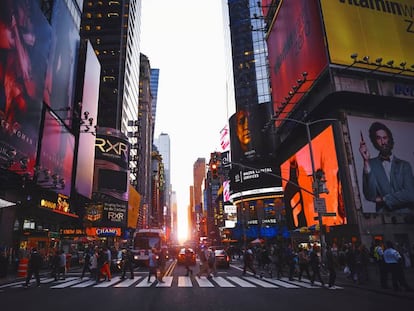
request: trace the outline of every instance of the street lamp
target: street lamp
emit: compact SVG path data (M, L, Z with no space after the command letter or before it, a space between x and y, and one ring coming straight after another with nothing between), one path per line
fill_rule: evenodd
M325 237L322 226L323 226L322 218L323 214L322 208L316 208L316 204L324 204L324 201L321 201L319 197L320 193L328 193L328 190L323 186L325 181L325 177L323 172L315 169L315 164L312 146L312 139L310 131L310 126L317 123L329 121L337 121L337 119L333 119L329 118L316 120L315 121L307 122L290 118L276 118L272 117L271 121L290 121L306 126L307 140L309 147L311 165L313 182L312 184L314 200L314 204L315 210L318 214L318 220L320 231L320 242L321 246L325 246ZM323 251L321 251L321 258L323 255ZM322 206L326 209L325 205Z

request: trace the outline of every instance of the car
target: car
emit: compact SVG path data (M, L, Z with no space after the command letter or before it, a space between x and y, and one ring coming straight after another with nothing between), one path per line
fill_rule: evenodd
M181 248L178 254L177 261L178 264L180 265L184 265L186 261L186 256L190 256L190 265L195 265L196 263L196 255L193 249L191 248L187 248L187 254L186 252L186 248Z
M220 267L229 268L230 266L231 257L228 254L225 249L216 249L215 251L216 267Z

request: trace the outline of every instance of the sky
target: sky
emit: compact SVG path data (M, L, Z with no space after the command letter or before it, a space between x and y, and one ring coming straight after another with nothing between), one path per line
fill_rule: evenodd
M205 158L207 163L211 152L220 151L220 131L228 122L226 103L225 59L221 0L142 0L141 35L141 52L149 58L151 67L160 69L155 127L155 139L161 132L170 135L171 153L171 179L172 189L176 192L178 209L182 211L189 206L189 190L193 182L193 165L198 158Z

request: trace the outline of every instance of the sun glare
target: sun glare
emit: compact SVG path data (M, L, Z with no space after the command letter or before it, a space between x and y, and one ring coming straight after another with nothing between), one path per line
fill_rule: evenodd
M178 239L179 243L181 243L185 242L188 238L188 215L187 211L183 208L178 208L177 218L178 234Z

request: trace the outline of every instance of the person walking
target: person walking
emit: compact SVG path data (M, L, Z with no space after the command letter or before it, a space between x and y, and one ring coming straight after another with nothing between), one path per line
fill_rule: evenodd
M212 247L209 249L208 256L208 264L210 272L210 275L217 276L216 258L215 253L215 249L216 248Z
M64 280L65 279L66 269L66 256L64 252L64 250L60 250L59 255L59 266L57 275L57 279L61 279L60 278Z
M208 251L207 247L203 246L202 247L199 254L200 264L200 271L198 272L197 277L199 277L205 273L208 278L210 275L210 271L208 263Z
M304 272L305 272L309 280L311 280L311 278L309 270L309 257L307 249L305 247L301 247L298 253L298 261L299 269L298 280L301 281L302 276Z
M387 279L387 268L383 258L384 252L384 245L382 241L376 239L375 244L374 253L374 257L376 264L377 264L380 278L380 282L381 288L386 289L388 288Z
M42 265L43 260L41 256L38 252L36 248L33 248L29 258L28 267L28 272L25 283L23 286L26 288L28 288L29 283L33 275L35 276L37 284L37 287L39 287L41 283L40 282L40 277L39 272Z
M148 261L149 268L148 279L148 283L151 283L151 276L155 276L155 280L157 280L157 258L156 249L154 248L153 247L152 251L149 256L149 263Z
M187 246L185 249L185 260L184 262L186 270L186 276L190 276L193 275L193 271L190 267L192 263L192 253Z
M90 264L91 254L89 250L90 249L86 249L84 257L84 261L83 266L82 273L80 278L83 279L84 276L87 271L91 273Z
M399 291L401 285L407 291L412 291L412 288L408 284L405 278L403 269L402 260L401 254L395 249L391 241L386 241L386 248L384 251L384 260L387 266L387 269L391 274L393 288L395 291Z
M330 245L327 245L326 248L326 264L329 274L329 276L328 285L330 289L335 289L336 274L335 263L335 259L333 254L332 249Z
M122 272L121 279L124 279L127 271L131 272L130 273L130 279L134 279L133 262L133 258L132 253L130 249L124 249L122 252Z
M243 275L247 275L246 274L248 268L256 277L256 271L254 267L254 257L253 252L250 247L249 249L245 250L243 258L244 265L243 268Z
M164 283L163 279L165 272L166 268L167 256L167 249L166 247L162 247L159 253L158 260L159 272L159 276L158 280L160 283Z
M318 253L318 246L316 245L314 245L312 250L310 253L310 265L312 270L311 283L313 285L316 278L321 282L323 288L324 284L325 285L320 273L320 261L317 251Z
M51 272L51 276L54 277L55 281L59 280L58 279L58 277L60 266L60 254L58 250L57 249L51 259L51 266L52 270Z
M99 276L100 274L98 268L98 256L99 258L98 250L99 249L95 248L92 255L91 254L90 263L91 278L95 280L97 284L99 281Z

